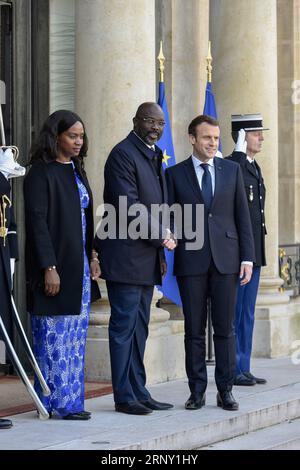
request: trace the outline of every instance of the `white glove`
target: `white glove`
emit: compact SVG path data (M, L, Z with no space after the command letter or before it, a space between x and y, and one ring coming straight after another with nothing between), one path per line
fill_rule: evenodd
M11 276L11 283L13 286L13 280L15 269L15 258L10 258L10 262Z
M4 150L0 147L0 170L4 175L7 179L22 176L24 176L26 169L20 165L19 165L15 159L15 153L14 153L12 148L9 147Z
M246 133L244 129L240 129L238 133L238 138L235 147L235 151L246 153L247 147L247 143L245 139L246 135Z

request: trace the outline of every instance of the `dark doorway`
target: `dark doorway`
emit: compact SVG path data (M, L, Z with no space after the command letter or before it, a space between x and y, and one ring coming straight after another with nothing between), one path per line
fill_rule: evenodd
M20 150L19 162L23 165L27 164L29 151L32 140L49 112L49 0L16 0L4 1L0 0L0 79L5 83L6 91L6 103L3 107L3 111L6 139L6 143L16 145ZM19 247L20 258L16 266L16 271L14 279L14 297L23 325L30 338L29 317L26 310L26 287L24 257L25 234L24 227L23 178L18 178L12 181L13 203L18 227ZM13 343L21 362L26 363L23 349L16 333L13 339Z

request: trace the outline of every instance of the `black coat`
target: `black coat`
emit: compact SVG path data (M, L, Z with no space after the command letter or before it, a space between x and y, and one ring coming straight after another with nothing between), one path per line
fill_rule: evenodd
M221 274L233 274L239 272L241 261L254 261L254 245L248 208L243 185L241 170L237 164L215 157L214 161L215 169L215 189L213 201L210 210L207 215L208 233L209 240L205 240L203 247L197 250L187 250L185 237L178 241L178 246L175 251L174 266L174 275L179 276L191 276L206 273L209 267L210 259L210 251L216 267ZM192 219L192 228L196 229L195 216L196 204L204 204L193 163L192 156L186 160L166 170L166 175L170 205L177 203L181 205L183 214L185 210L183 205L188 204L193 206Z
M162 151L156 146L155 152L146 146L132 131L128 137L114 147L109 156L105 165L104 178L105 178L104 199L105 204L112 204L117 210L118 217L119 196L127 196L129 205L136 203L140 203L146 206L149 212L151 204L161 204L167 201L167 192L165 178L161 167ZM140 285L148 285L161 284L160 260L165 256L162 247L163 238L136 239L110 239L100 240L96 235L95 246L100 254L100 265L103 278L110 281ZM159 177L153 161L154 156L158 159L160 177ZM147 219L150 225L156 223L147 212Z
M234 152L226 159L239 163L242 170L243 178L250 214L254 239L256 260L255 266L266 266L265 237L267 233L265 223L265 204L266 190L260 167L255 160L255 163L258 174L256 174L255 167L248 161L245 153L241 152Z
M5 225L8 230L7 236L4 244L4 238L0 236L0 314L9 334L11 334L11 317L10 313L11 303L10 298L12 286L11 285L11 279L10 258L18 259L18 251L16 227L13 210L7 206L5 212L6 221ZM0 203L3 211L2 198L5 194L11 201L11 189L10 184L0 171Z
M28 312L37 315L53 315L80 314L81 308L83 273L83 245L81 211L79 193L72 165L56 162L46 163L39 161L32 166L24 181L26 235L26 268L28 303ZM88 259L90 260L93 240L93 213L92 194L86 176L77 169L90 196L90 203L85 212L87 225L86 230L86 244L85 248ZM60 278L61 285L59 294L53 297L46 296L44 292L44 268L55 265ZM99 297L98 287L93 283L94 298Z

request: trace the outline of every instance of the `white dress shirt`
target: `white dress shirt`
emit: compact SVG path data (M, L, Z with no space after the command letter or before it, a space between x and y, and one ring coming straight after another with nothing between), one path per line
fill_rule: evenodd
M204 172L204 170L201 165L203 162L193 155L192 154L192 159L200 189L202 190L202 179ZM212 190L214 196L215 188L215 173L214 158L212 158L207 162L209 171L210 171L212 183ZM249 261L242 261L241 265L242 264L246 264L250 266L253 266L253 262ZM248 160L251 157L247 157Z
M199 185L199 186L202 191L202 179L204 172L204 170L201 165L203 162L193 155L192 154L192 159L197 178ZM212 185L212 192L214 196L215 188L215 174L214 159L212 158L207 162L206 163L208 164L208 168L211 175Z
M148 144L135 132L134 133L139 139L140 140L149 148L154 151L155 151L155 145L152 145L152 146Z

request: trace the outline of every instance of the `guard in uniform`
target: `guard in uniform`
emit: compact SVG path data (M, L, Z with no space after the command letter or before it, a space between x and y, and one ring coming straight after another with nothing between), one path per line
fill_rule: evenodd
M261 170L255 158L261 150L264 139L263 131L268 130L263 127L262 118L261 114L248 114L244 115L232 115L232 135L233 139L236 144L234 152L227 158L238 163L242 170L252 226L253 234L255 245L255 261L251 281L247 284L243 286L239 285L236 308L235 328L236 336L236 370L235 385L249 385L262 384L267 383L265 379L254 376L250 371L250 359L251 355L254 323L255 307L260 277L261 267L266 265L265 246L265 237L267 233L265 223L265 201L266 191Z
M11 187L9 181L10 178L25 175L25 168L21 167L16 161L16 157L17 149L13 148L0 147L0 152L0 314L8 334L11 338L12 334L11 313L11 303L12 279L14 268L14 263L18 256L17 236L16 227L11 200ZM7 419L0 419L0 429L6 429L12 427L12 422Z

